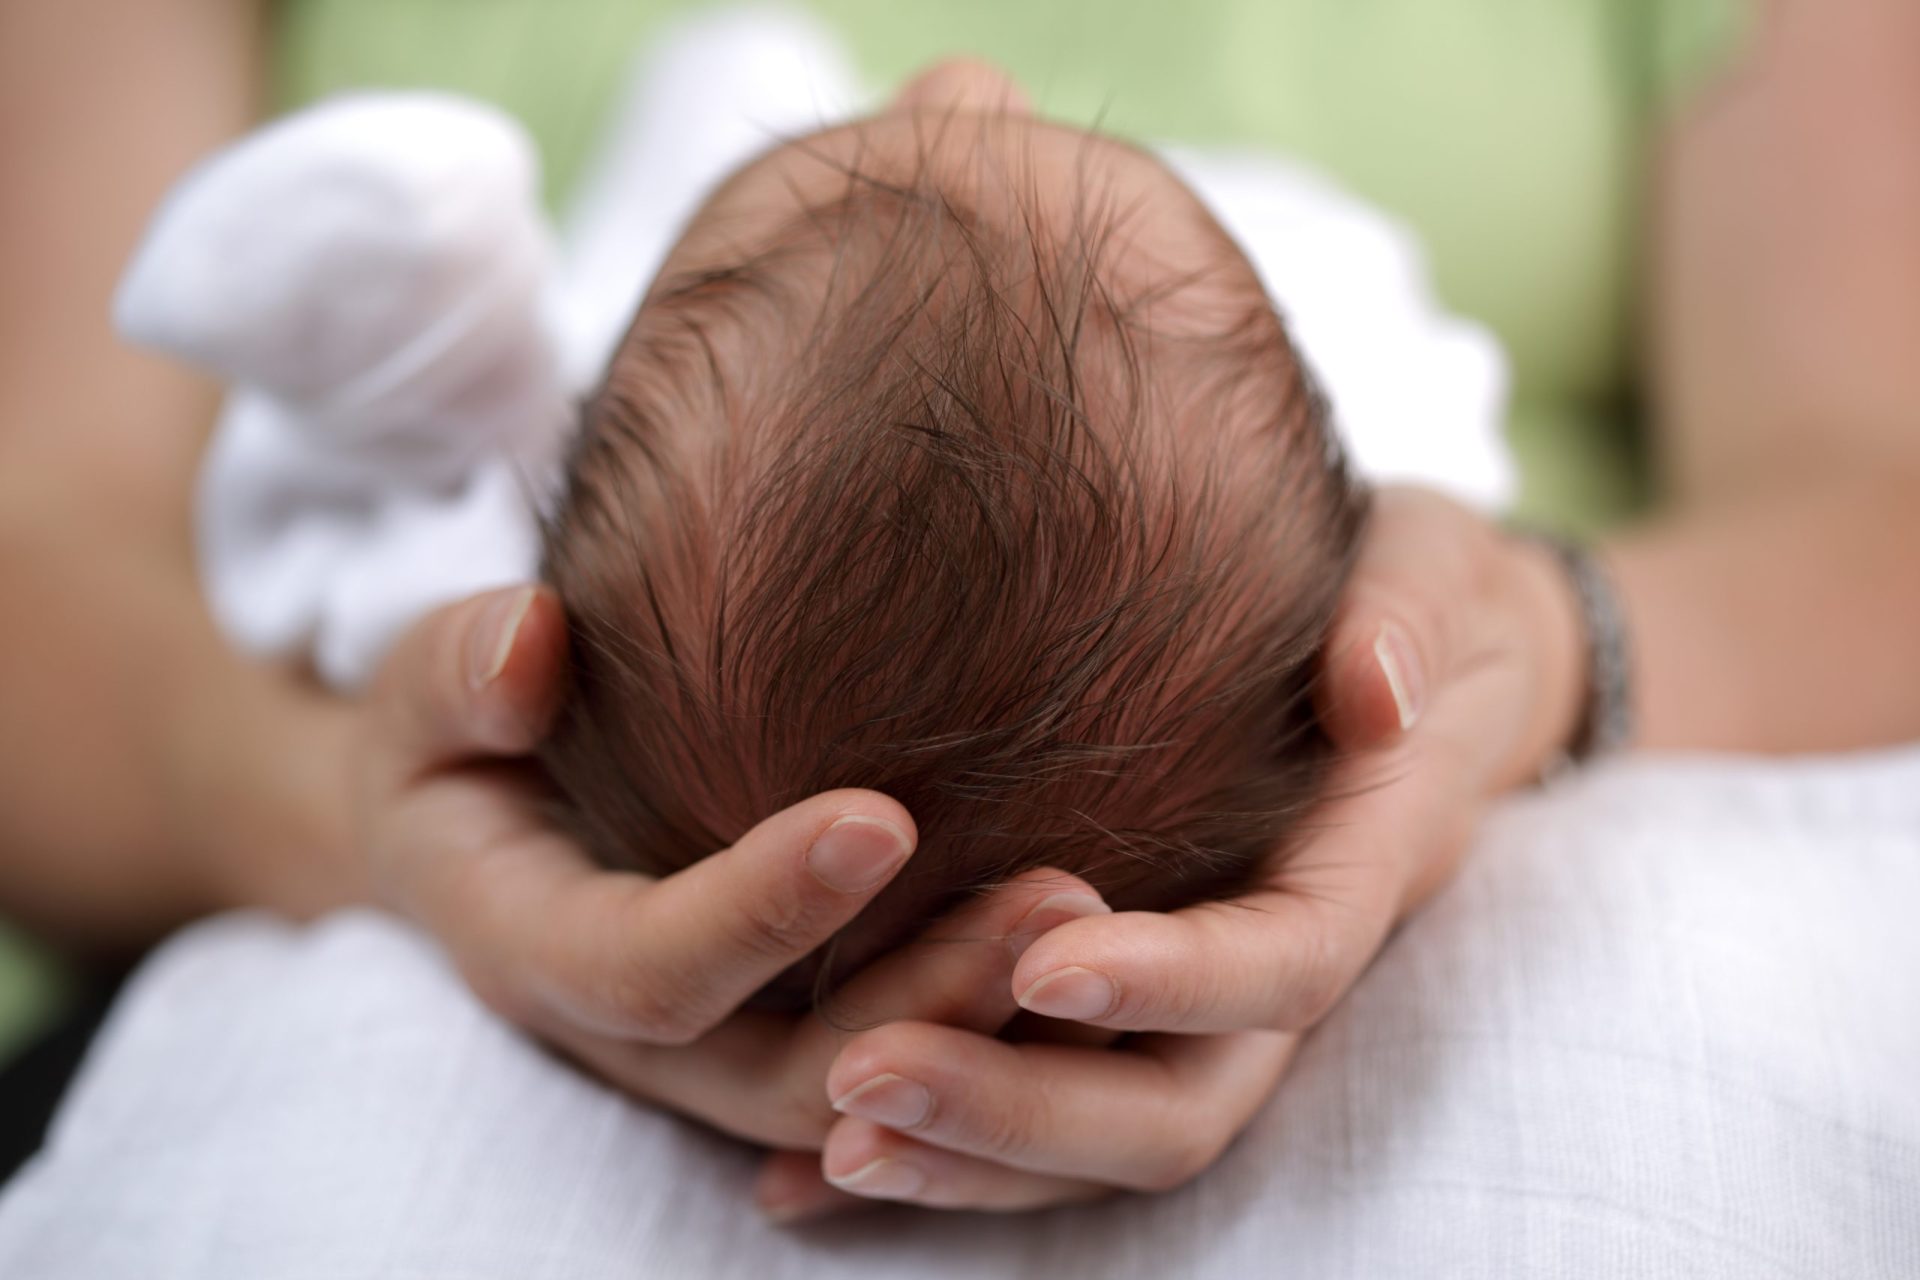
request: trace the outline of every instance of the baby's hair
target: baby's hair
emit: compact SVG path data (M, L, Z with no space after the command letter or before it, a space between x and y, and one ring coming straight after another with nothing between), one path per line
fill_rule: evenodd
M664 874L716 851L783 806L832 787L874 788L905 804L921 831L917 856L847 932L831 975L821 957L778 985L794 998L913 934L957 900L1032 867L1054 866L1086 877L1116 909L1163 909L1233 893L1285 848L1302 815L1323 796L1332 751L1311 706L1318 654L1356 548L1366 506L1329 429L1327 409L1270 304L1223 234L1195 210L1192 234L1217 239L1222 271L1125 290L1116 283L1129 219L1094 196L1092 183L1057 226L1029 193L992 215L923 175L899 185L852 173L835 199L805 207L766 248L726 267L657 281L586 410L563 498L547 532L545 572L569 613L572 685L544 753L568 828L604 863Z

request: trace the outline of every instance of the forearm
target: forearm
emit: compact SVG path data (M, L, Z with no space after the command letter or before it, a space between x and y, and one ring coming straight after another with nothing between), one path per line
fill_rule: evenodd
M1680 512L1616 541L1605 553L1624 597L1634 648L1638 742L1645 747L1747 750L1772 752L1845 750L1920 737L1920 485L1920 472L1862 468L1770 487Z
M1761 0L1744 59L1677 115L1664 141L1650 207L1649 353L1667 483L1676 498L1692 502L1851 463L1920 465L1920 162L1914 130L1920 119L1920 8L1907 0Z
M1763 0L1743 60L1672 121L1651 203L1650 350L1653 398L1671 514L1611 548L1638 653L1641 739L1647 746L1785 750L1842 750L1920 737L1920 362L1920 160L1912 130L1920 115L1920 11L1907 0Z
M287 678L235 659L207 617L188 565L171 548L94 512L62 520L36 502L8 494L0 530L0 588L8 602L9 634L0 651L0 910L60 938L87 945L138 943L202 911L249 901L295 911L316 909L353 894L345 741L349 713ZM49 504L69 496L42 472Z
M337 749L348 713L230 655L205 612L192 568L187 495L216 396L206 383L118 344L107 323L113 284L164 189L191 163L248 125L254 113L258 18L249 0L78 0L0 8L0 279L8 282L0 303L0 601L0 911L87 945L138 942L196 912L242 899L299 909L351 891L345 783L310 774L322 741Z

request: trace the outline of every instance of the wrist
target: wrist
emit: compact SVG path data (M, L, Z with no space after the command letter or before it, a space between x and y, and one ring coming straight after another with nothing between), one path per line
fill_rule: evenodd
M353 829L350 774L356 713L352 705L311 688L289 673L261 667L227 655L187 722L180 760L187 769L176 790L188 807L180 827L184 856L197 868L200 893L210 910L256 907L304 918L367 897Z
M1516 749L1500 776L1499 786L1510 787L1536 779L1570 754L1582 735L1589 710L1591 687L1587 626L1580 594L1560 555L1551 546L1533 537L1508 535L1503 547L1528 677L1530 693Z

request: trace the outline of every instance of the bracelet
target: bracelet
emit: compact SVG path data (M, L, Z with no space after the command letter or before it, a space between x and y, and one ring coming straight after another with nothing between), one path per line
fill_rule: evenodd
M1617 589L1596 555L1586 547L1564 538L1529 530L1524 535L1553 553L1565 571L1577 597L1585 643L1586 691L1584 708L1566 749L1568 759L1576 764L1627 747L1633 735L1631 653L1625 615Z

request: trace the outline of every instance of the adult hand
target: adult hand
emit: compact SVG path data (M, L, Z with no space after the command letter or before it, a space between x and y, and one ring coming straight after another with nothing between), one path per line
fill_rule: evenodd
M818 1148L834 1118L824 1086L827 1066L854 1029L906 1017L992 1031L1017 1012L1009 985L1019 950L1051 925L1107 909L1085 883L1059 873L1030 873L943 922L927 938L855 976L822 1011L792 1018L737 1009L747 997L850 920L907 861L915 844L913 820L898 803L876 793L847 790L815 796L767 819L727 849L663 879L601 869L544 822L545 791L537 769L526 759L550 719L564 670L565 625L557 600L546 590L519 587L453 605L424 620L395 648L373 694L361 764L363 837L379 898L418 921L446 947L475 991L501 1014L539 1034L617 1086L751 1140L779 1148ZM786 1210L774 1186L769 1208Z
M1308 840L1246 898L1169 913L1126 913L1065 923L1029 946L1012 976L1018 1003L1032 1013L1138 1036L1116 1049L1008 1042L929 1021L889 1023L852 1039L833 1062L827 1085L841 1113L814 1174L856 1195L949 1207L1027 1209L1122 1189L1169 1189L1211 1165L1276 1086L1299 1035L1326 1015L1369 963L1395 924L1443 883L1492 795L1536 775L1570 737L1581 705L1583 668L1577 605L1552 555L1432 493L1401 489L1379 493L1365 546L1329 642L1320 711L1346 758ZM796 1160L781 1157L774 1170L791 1187L804 1181Z

